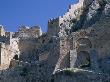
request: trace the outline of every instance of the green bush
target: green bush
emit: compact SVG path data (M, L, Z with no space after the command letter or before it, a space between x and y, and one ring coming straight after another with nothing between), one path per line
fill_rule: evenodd
M71 70L66 69L68 70L64 70L64 74L68 76L72 76L73 75L73 71Z

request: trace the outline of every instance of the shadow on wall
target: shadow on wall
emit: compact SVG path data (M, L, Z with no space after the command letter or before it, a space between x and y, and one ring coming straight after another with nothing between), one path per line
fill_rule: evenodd
M90 67L90 54L86 51L80 51L77 56L77 59L75 65L76 68L86 68Z

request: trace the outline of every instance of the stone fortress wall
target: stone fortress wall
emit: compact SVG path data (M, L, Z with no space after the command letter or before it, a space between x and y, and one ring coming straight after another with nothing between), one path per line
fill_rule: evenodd
M42 33L42 32L39 26L28 27L26 26L21 26L18 31L14 33L10 32L6 32L3 27L4 26L1 26L0 31L0 48L1 46L0 53L1 51L0 58L0 66L1 70L7 69L1 74L4 74L0 76L2 78L1 82L3 81L8 82L49 82L51 81L51 77L55 75L56 77L57 72L62 71L63 71L63 69L71 68L75 68L87 70L90 70L103 73L109 73L110 71L109 66L110 58L109 60L110 55L109 48L109 32L110 23L109 25L110 18L108 17L103 17L98 21L88 28L78 29L73 31L73 27L74 28L78 25L82 27L84 26L81 23L87 24L85 22L82 22L82 16L84 21L89 18L85 18L82 14L87 14L86 17L89 17L87 16L91 14L89 10L93 9L93 5L99 6L96 8L100 8L103 7L99 5L99 3L96 4L97 1L88 0L88 1L84 0L80 0L78 4L72 5L70 5L70 7L67 13L65 13L61 18L61 16L57 18L49 20L48 23L48 29L47 33ZM84 13L86 7L87 7L90 6L88 10L88 12ZM8 76L10 80L6 81ZM15 75L15 79L13 79L13 75ZM92 11L91 13L94 14ZM3 75L5 78L2 77Z
M30 51L30 49L33 50L33 47L32 49L31 46L32 44L32 48L35 43L32 42L35 42L36 38L37 38L42 35L42 33L39 27L37 26L35 26L31 28L30 29L25 27L21 27L18 31L19 32L14 33L10 32L6 32L3 27L2 25L0 28L1 33L0 31L1 35L0 34L1 49L1 55L0 59L1 57L0 61L1 59L1 67L5 68L3 67L5 66L2 66L3 65L7 66L5 67L8 68L11 60L12 59L13 59L15 55L17 59L23 55L24 55L26 54L22 52L26 52L27 49L30 53L29 49Z

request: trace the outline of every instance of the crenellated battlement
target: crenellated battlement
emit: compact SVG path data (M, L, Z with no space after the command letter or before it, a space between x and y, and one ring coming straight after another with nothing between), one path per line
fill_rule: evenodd
M107 2L107 5L102 6L104 0L101 2L101 6L99 5L98 0L79 0L79 3L72 5L69 6L68 12L67 12L62 16L56 17L58 18L53 18L48 21L48 29L47 33L44 34L39 26L34 26L30 27L26 26L20 26L20 27L17 32L9 32L5 31L3 26L1 24L0 27L0 70L8 69L3 73L0 71L0 82L28 82L26 81L33 82L61 82L59 81L65 82L71 80L70 82L77 81L82 82L82 76L79 80L79 78L75 78L71 79L75 72L79 72L81 70L75 70L77 69L86 70L90 71L90 76L93 70L94 74L95 72L99 75L103 73L104 74L110 75L110 27L110 16L106 15L110 13L109 10L109 2ZM84 77L83 82L86 82L86 80L89 80L87 72ZM93 76L92 79L90 77L90 82L93 81L96 82L97 79ZM81 75L76 73L76 77ZM109 82L110 80L109 81L105 79L105 81L103 82ZM104 81L99 78L98 80L102 81ZM97 20L95 20L99 18L101 19ZM61 76L62 78L57 78ZM64 74L64 77L61 75ZM87 24L87 28L85 27ZM56 77L57 73L58 77ZM87 19L92 18L89 20ZM64 78L67 77L67 79ZM86 9L84 8L87 7ZM55 78L54 77L55 74Z
M78 20L79 19L81 14L82 14L82 8L84 3L80 0L79 3L71 5L69 7L68 11L62 16L60 16L56 18L50 19L48 22L48 34L51 35L58 35L59 33L59 37L60 36L64 35L64 31L67 29L71 29L71 25L70 24L71 22L70 21L74 19Z
M38 26L26 27L28 26L20 26L20 28L19 28L17 37L26 37L24 38L28 37L26 38L31 38L34 37L32 38L37 38L42 35L42 31L40 27Z
M24 57L24 60L27 59L26 61L29 60L30 54L32 55L37 53L33 53L33 51L35 51L36 46L40 45L42 43L40 43L40 42L45 43L45 40L41 40L38 45L37 40L41 35L42 37L42 31L40 27L38 26L31 26L33 27L25 26L20 26L17 32L9 32L5 31L4 27L1 24L0 26L0 42L4 44L5 46L4 45L4 50L2 48L1 51L3 52L5 50L5 51L7 54L4 53L1 55L5 56L1 59L3 60L1 61L8 61L8 63L9 63L11 59L18 57L20 57L17 55L19 55L18 53L14 53L20 51L21 59L22 61ZM70 24L70 20L74 19L72 18L76 19L77 15L81 12L80 10L83 5L84 4L82 0L80 0L79 3L72 5L70 5L68 11L62 16L56 17L58 18L53 18L48 21L48 29L47 33L48 37L55 36L65 36L69 33L68 29L71 29L70 26L71 28ZM39 60L43 60L42 59L47 57L46 55L46 57L42 55L43 56L39 56ZM64 43L62 45L66 45L69 43ZM6 60L4 59L3 58L7 57L5 58L7 58ZM69 49L68 47L67 49ZM51 44L51 41L50 42ZM13 51L14 49L14 52ZM9 56L11 57L8 57ZM3 62L4 63L6 62Z

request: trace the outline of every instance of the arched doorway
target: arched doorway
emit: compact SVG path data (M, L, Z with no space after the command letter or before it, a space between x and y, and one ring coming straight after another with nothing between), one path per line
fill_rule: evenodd
M77 57L75 65L76 68L86 68L90 67L90 54L86 51L79 51L81 52L77 53Z

